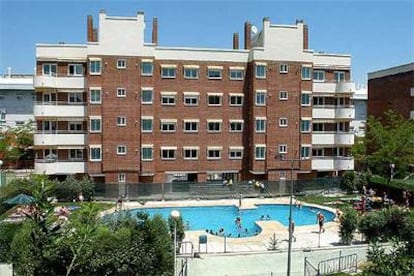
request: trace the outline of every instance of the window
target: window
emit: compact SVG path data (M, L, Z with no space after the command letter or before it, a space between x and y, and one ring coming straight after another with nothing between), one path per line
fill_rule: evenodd
M148 61L143 60L141 64L141 75L144 76L152 76L153 74L153 64L152 60L148 60Z
M279 118L279 126L282 127L287 127L288 125L288 119L286 117L283 117Z
M213 159L218 160L216 159L221 159L221 155L222 147L208 147L207 150L207 159Z
M244 69L242 66L241 68L235 67L230 67L229 72L229 79L232 80L243 80L244 78Z
M117 97L126 97L126 89L124 88L117 88Z
M101 132L101 117L90 117L90 132L98 133Z
M153 145L145 145L144 143L141 147L141 160L146 161L152 161L153 159Z
M336 126L336 130L339 132L343 132L347 131L347 123L345 122L337 122Z
M411 87L410 90L410 96L413 97L414 97L414 87Z
M303 80L311 80L312 74L312 69L311 67L303 66L301 72L302 81Z
M126 117L124 116L118 116L117 119L117 126L126 126Z
M302 93L301 96L301 105L304 106L310 106L311 104L310 100L311 98L311 94L309 93Z
M3 123L6 119L6 115L7 113L5 109L0 109L0 121L3 121Z
M176 98L175 100L176 94L176 92L161 92L161 104L164 105L175 105L176 103Z
M127 149L125 145L118 145L117 148L117 154L120 155L126 155L127 151Z
M57 76L57 64L43 64L42 69L42 74L48 76Z
M175 132L176 130L176 120L171 120L161 119L161 123L160 127L162 132Z
M83 149L70 149L69 152L69 159L72 160L83 160Z
M90 103L93 104L101 104L101 88L90 88Z
M102 160L101 153L101 145L90 145L90 161L100 161Z
M90 74L93 75L100 75L101 73L101 60L90 60Z
M255 121L255 129L256 133L262 133L266 132L266 118L256 118Z
M166 160L174 160L176 157L176 147L161 147L161 159Z
M312 149L312 156L317 156L319 157L324 156L324 149L322 148L318 148L316 149Z
M321 81L319 82L325 81L325 71L318 70L314 70L313 73L313 77L314 81Z
M232 132L242 132L243 130L243 125L244 121L242 120L229 120L229 131Z
M256 93L255 101L256 105L262 105L260 106L266 105L266 91L264 90L257 90Z
M118 59L117 62L117 68L120 69L125 69L126 67L126 63L127 63L125 59Z
M207 131L210 132L221 132L221 127L222 121L220 120L207 120Z
M335 98L335 105L338 106L344 106L346 101L345 102L345 98L341 97L337 98Z
M198 105L199 98L199 94L195 92L194 93L190 92L184 92L184 105L190 106L194 106Z
M126 181L126 174L124 173L118 173L118 182L121 183L125 183Z
M305 132L310 132L311 120L309 119L302 119L300 122L300 129L302 133Z
M288 100L288 91L280 91L279 94L279 99L282 100Z
M176 66L172 65L161 65L161 77L164 78L175 78L176 76Z
M313 97L313 105L316 106L323 106L325 103L325 99L322 97Z
M151 88L142 88L141 93L141 103L144 104L152 104L153 100L153 89Z
M141 120L141 131L144 132L152 132L153 126L153 117L142 117Z
M334 71L334 78L336 82L340 82L345 81L345 72L341 71Z
M288 64L280 64L279 72L282 73L288 73Z
M324 131L325 129L325 125L322 123L313 123L312 127L313 131Z
M207 70L207 75L208 79L221 79L222 77L222 69L224 69L220 66L209 66Z
M243 101L244 95L242 94L234 94L230 93L229 104L231 106L241 106L243 105Z
M279 153L282 154L286 154L287 152L287 145L285 144L280 144L279 147Z
M310 157L310 149L311 149L310 145L302 145L301 148L301 158L304 159L309 159Z
M23 121L15 121L15 125L18 126L22 126L26 123Z
M258 160L265 160L266 150L266 146L264 145L255 145L255 159Z
M211 106L220 106L221 104L222 93L208 93L208 105Z
M255 66L255 77L259 79L265 79L266 77L266 64L264 64L256 63Z
M199 121L197 120L184 120L184 132L198 132L198 125Z
M70 92L72 93L68 93L68 102L71 103L83 103L83 93L81 92Z
M68 130L71 132L81 132L83 129L83 123L81 122L69 122L68 125Z
M199 148L197 147L183 147L183 158L189 160L194 160L198 159L198 154Z
M69 64L68 67L68 75L71 76L83 76L83 65L81 64Z
M242 159L243 155L243 148L242 146L240 147L229 147L229 159Z
M187 79L198 79L199 75L199 67L197 66L184 66L184 78Z

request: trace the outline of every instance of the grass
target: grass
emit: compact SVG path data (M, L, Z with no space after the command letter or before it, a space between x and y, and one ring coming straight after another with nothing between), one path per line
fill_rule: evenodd
M357 195L344 195L332 197L328 197L319 195L307 195L303 196L296 196L297 199L303 202L315 204L320 205L325 205L334 208L338 208L342 211L352 207L354 206L349 201L341 200L344 199L349 198L353 198Z

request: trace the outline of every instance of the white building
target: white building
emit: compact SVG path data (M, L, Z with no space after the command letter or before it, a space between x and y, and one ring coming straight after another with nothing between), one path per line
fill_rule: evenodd
M33 109L35 97L33 83L33 75L29 74L12 74L9 67L8 73L1 76L0 79L0 131L8 127L13 127L25 124L28 120L34 121Z
M359 137L364 136L367 118L367 110L368 94L367 87L365 86L360 86L356 88L355 93L354 93L352 98L355 109L355 116L354 120L350 122L350 129L354 131L355 135Z

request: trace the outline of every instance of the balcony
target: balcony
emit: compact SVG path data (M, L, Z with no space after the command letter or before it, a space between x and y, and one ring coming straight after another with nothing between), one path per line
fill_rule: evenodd
M352 157L332 156L327 156L321 157L313 156L312 159L312 170L323 171L335 171L350 170L354 170L354 160Z
M86 173L86 161L52 161L44 159L35 159L35 166L34 173L36 174L57 175L62 175L82 173Z
M86 117L86 103L79 103L57 102L37 102L34 106L34 116L37 117Z
M313 82L313 86L312 91L315 93L321 93L328 94L326 93L333 94L351 94L355 93L356 88L355 87L355 83L353 82Z
M86 140L87 138L86 131L80 133L76 132L72 133L68 131L54 131L55 133L48 132L38 133L34 134L34 145L39 146L63 146L67 145L76 146L82 146L86 145Z
M315 119L340 119L353 120L355 117L355 110L353 105L339 105L341 106L333 105L314 105L312 111L312 118Z
M56 88L79 89L84 89L85 87L86 81L85 83L86 78L83 76L72 76L64 75L60 76L48 75L37 75L34 79L34 87L35 89L42 88Z
M315 132L315 130L312 134L312 144L315 145L353 145L354 143L354 136L353 132L330 132L326 131L320 132Z

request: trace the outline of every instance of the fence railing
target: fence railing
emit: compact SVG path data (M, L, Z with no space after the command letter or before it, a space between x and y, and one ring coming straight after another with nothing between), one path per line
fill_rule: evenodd
M230 184L223 182L181 182L159 183L141 183L119 184L95 184L95 198L100 199L115 199L120 196L125 196L127 200L151 201L156 200L173 200L196 199L214 199L248 197L275 197L288 195L290 192L291 181L242 181ZM339 188L339 178L317 178L310 180L299 180L293 181L294 189L294 194L315 194L333 191Z
M357 254L353 254L341 256L341 250L338 257L336 257L321 261L318 263L317 267L313 266L306 256L305 258L304 265L304 276L310 276L329 275L340 272L352 272L357 273L357 267L358 263L357 258Z

